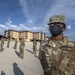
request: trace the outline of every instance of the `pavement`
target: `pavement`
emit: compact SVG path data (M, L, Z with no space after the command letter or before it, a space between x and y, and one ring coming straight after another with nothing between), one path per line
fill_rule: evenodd
M24 57L23 61L21 58L18 58L19 54L19 41L18 43L17 50L15 50L13 49L14 43L13 41L10 42L10 46L11 47L7 48L7 41L5 41L4 44L4 48L3 52L0 52L0 75L44 75L44 74L39 58L38 60L39 50L39 42L37 45L37 57L34 56L34 54L32 54L33 48L33 43L31 42L25 42L25 46Z

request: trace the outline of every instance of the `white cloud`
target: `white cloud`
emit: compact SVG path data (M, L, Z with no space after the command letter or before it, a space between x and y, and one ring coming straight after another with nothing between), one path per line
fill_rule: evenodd
M75 31L70 32L72 33L65 33L64 35L68 36L69 38L70 39L74 41L75 41Z
M71 29L71 25L70 25L66 27L69 29Z
M29 17L27 4L26 5L26 0L20 0L20 4L22 7L23 13L26 13L25 16Z
M23 30L36 31L42 31L42 28L40 27L31 26L33 27L27 27L25 23L24 23L17 25L13 24L10 18L8 18L8 20L4 23L6 24L0 24L0 34L3 35L4 34L4 30L8 30L8 29L20 31ZM30 22L32 21L31 19Z
M49 19L52 15L56 15L60 14L65 15L68 21L70 20L68 19L71 19L75 18L75 13L74 15L75 9L75 0L54 0L56 1L52 4L51 5L48 1L46 4L42 5L40 3L42 3L43 0L38 1L39 3L38 3L40 7L39 9L37 5L35 8L32 4L32 6L28 5L30 6L27 5L27 0L20 0L20 3L22 7L23 11L23 13L24 13L26 18L28 19L26 21L29 23L25 23L27 22L17 25L13 24L13 23L10 18L9 16L9 19L4 23L6 24L0 24L0 30L1 28L0 32L2 32L0 34L2 34L3 31L9 29L19 30L23 30L38 31L42 31L48 33L49 31L48 26L46 24L48 23ZM70 25L66 27L69 29L71 29L71 25ZM48 3L52 6L50 7L46 6L49 4ZM36 9L30 9L30 7L33 8L33 7ZM47 11L46 13L42 13L46 11ZM40 17L43 17L43 20L41 20L42 18ZM28 24L30 25L32 26L28 26ZM14 14L11 15L14 16ZM38 23L39 21L39 24L36 23ZM37 19L37 22L36 21Z
M13 23L12 22L10 19L10 16L7 21L4 23L9 24Z
M32 3L32 0L31 0L28 2L28 0L20 0L20 3L22 7L23 11L25 15L25 18L27 15L28 20L30 18L31 19L30 22L34 21L34 24L32 25L37 25L38 27L37 23L39 22L39 27L41 24L41 29L42 27L44 32L49 32L48 27L47 27L43 25L48 24L49 20L50 17L54 15L63 15L67 18L66 19L67 24L69 22L71 25L66 27L69 29L71 29L71 26L73 24L70 23L72 19L73 21L75 18L75 0L54 0L52 4L52 0L47 0L45 3L45 0L41 0L39 1L37 0L36 3L35 1L36 0L34 0L33 1L33 2ZM33 4L34 1L35 2L36 4L37 5L34 4L33 6ZM74 20L72 23L75 22ZM44 1L45 4L43 4ZM37 19L38 22L36 22ZM40 5L40 9L39 7Z
M71 19L75 18L75 13L74 15L75 9L75 0L55 0L55 2L52 6L48 11L46 14L45 21L47 24L48 22L50 17L54 15L62 15L66 16L66 19L69 19L67 18Z
M30 20L28 22L32 23L34 21Z

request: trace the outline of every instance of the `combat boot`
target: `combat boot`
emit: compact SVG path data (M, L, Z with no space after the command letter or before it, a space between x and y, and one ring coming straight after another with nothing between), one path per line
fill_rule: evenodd
M6 47L9 48L9 46Z
M23 60L23 57L20 58Z

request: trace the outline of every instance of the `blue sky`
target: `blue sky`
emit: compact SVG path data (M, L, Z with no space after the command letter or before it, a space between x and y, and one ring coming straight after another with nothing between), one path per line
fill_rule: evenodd
M40 31L45 32L49 37L50 35L48 28L48 25L47 25L49 21L49 18L54 15L64 15L66 17L66 21L65 21L67 29L64 33L64 35L68 36L70 39L75 41L75 0L0 0L0 34L3 34L4 30L10 29L17 30L23 30L36 31Z

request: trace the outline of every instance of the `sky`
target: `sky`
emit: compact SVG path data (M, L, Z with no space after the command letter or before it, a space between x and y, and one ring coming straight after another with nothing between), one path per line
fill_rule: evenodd
M74 41L75 41L75 0L0 0L0 35L3 35L4 34L4 30L6 30L10 29L19 31L23 30L27 30L36 32L41 31L45 33L46 33L47 36L51 36L51 34L49 32L49 28L47 24L49 23L49 20L51 16L56 15L64 15L66 19L66 21L65 19L66 29L63 34L65 35L63 36L68 36L69 38L70 39Z

